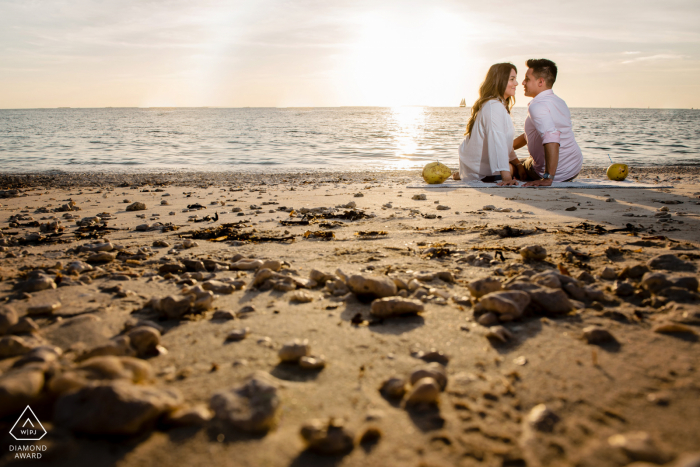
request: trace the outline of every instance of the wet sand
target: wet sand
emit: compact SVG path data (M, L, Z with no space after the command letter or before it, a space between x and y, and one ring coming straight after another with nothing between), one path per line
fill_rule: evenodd
M674 167L635 169L630 178L675 185L672 189L549 190L545 189L433 190L406 189L419 173L178 174L1 176L0 297L0 430L6 434L28 403L48 430L42 462L58 465L305 465L624 466L664 465L680 467L698 447L700 416L698 269L700 262L700 168ZM3 434L2 464L22 464L6 447L17 442ZM581 177L602 177L603 170L590 168Z

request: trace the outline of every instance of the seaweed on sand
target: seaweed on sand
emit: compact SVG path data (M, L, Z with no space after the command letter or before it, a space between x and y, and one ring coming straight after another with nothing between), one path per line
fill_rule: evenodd
M243 228L249 227L249 224L242 223L228 223L212 228L205 228L187 232L181 235L181 238L186 238L208 240L216 242L231 241L267 242L280 241L294 241L294 236L274 236L262 235L255 229L248 231L242 231Z

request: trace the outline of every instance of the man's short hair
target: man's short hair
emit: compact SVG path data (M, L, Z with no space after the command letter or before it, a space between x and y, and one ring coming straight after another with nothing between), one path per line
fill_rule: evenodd
M557 66L553 61L546 59L528 59L526 65L533 70L533 75L538 79L543 78L548 88L552 88L552 87L556 80L557 72Z

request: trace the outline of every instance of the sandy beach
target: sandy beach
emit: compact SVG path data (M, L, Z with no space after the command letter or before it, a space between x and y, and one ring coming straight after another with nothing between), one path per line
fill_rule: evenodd
M634 168L629 179L674 187L661 189L407 189L420 178L419 172L252 174L227 173L0 175L0 436L6 445L18 444L8 432L28 404L49 433L42 440L42 462L58 466L208 466L470 466L691 467L700 462L700 300L697 275L700 259L700 167ZM16 452L1 452L1 465L24 465ZM603 168L585 168L580 177L604 178Z

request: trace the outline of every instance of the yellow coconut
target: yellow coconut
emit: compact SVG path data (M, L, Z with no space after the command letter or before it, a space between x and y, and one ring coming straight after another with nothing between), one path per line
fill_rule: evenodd
M426 183L431 184L441 184L450 177L452 173L450 169L442 163L438 162L433 162L426 165L423 170L422 175Z
M610 180L618 181L622 181L626 178L629 173L629 168L627 164L616 163L609 166L607 170L607 175Z

